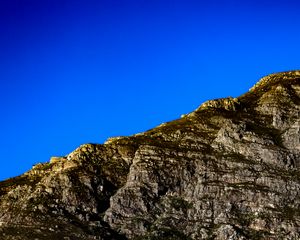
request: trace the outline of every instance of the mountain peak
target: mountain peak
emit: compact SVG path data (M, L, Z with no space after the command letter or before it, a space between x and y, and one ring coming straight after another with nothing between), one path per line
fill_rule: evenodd
M300 79L300 70L295 70L293 71L288 71L276 73L271 74L264 77L259 80L250 90L250 92L266 86L269 86L279 82L283 82L290 83L289 81L291 80Z
M38 164L21 176L0 182L0 239L50 239L168 239L233 239L237 240L254 239L300 239L300 199L300 71L290 71L270 75L261 79L249 92L237 98L223 98L205 102L195 111L176 120L168 122L146 132L127 137L110 138L105 144L84 144L65 157L53 157L50 162Z
M216 99L207 101L200 105L200 106L195 112L211 108L218 109L222 109L230 111L235 111L241 108L247 102L246 99L251 103L253 103L266 93L271 90L273 86L278 85L291 86L300 82L300 70L296 70L294 71L289 71L276 73L268 75L262 78L245 94L241 96L236 98L230 97ZM281 87L278 87L277 92L283 91ZM277 94L272 92L270 95Z

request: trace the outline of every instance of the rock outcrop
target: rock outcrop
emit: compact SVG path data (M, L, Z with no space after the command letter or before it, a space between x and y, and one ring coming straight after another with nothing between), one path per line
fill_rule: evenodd
M126 137L111 138L104 144L86 144L81 146L67 156L52 158L49 163L38 164L25 174L0 183L0 239L70 239L215 239L219 240L266 239L300 239L300 78L300 71L291 71L271 75L264 78L245 94L237 98L226 98L206 102L193 112L177 120L166 123L144 133Z

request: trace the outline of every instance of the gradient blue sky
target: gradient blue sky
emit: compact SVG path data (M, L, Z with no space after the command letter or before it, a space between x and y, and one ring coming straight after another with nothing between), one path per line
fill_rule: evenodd
M161 123L179 118L181 114L191 112L203 102L209 99L231 96L235 97L245 92L261 77L270 73L300 68L300 19L299 14L300 4L295 1L211 1L123 0L0 0L0 97L1 111L0 126L1 130L0 149L0 179L16 176L28 170L36 163L49 161L50 156L58 156L67 154L83 143L103 143L109 136L129 135L147 130Z

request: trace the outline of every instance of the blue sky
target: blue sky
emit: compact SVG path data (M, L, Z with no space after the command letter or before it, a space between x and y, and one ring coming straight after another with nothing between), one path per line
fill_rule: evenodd
M213 1L119 0L0 0L0 97L1 111L0 126L1 130L0 149L0 179L16 176L28 170L36 163L48 161L51 156L58 156L67 154L83 143L102 143L110 136L129 135L147 130L167 121L171 121L195 109L203 102L209 99L231 96L236 97L247 91L261 77L270 73L300 68L300 30L299 3L295 1Z

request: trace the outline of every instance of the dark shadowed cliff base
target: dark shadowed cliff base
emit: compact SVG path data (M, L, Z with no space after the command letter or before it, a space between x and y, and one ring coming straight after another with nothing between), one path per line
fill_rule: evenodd
M0 240L17 239L23 240L36 239L46 240L61 239L69 240L90 239L212 239L220 240L265 239L300 239L300 70L269 75L262 79L247 93L237 98L227 98L209 101L203 104L195 111L177 120L163 124L144 133L128 137L111 138L104 144L84 144L65 157L51 159L50 163L38 164L25 174L0 183Z

